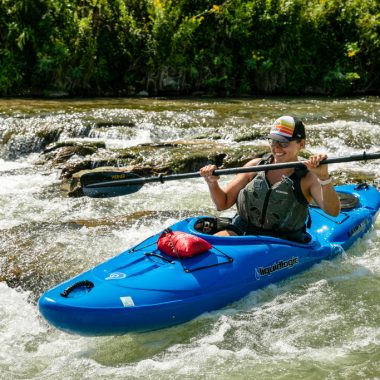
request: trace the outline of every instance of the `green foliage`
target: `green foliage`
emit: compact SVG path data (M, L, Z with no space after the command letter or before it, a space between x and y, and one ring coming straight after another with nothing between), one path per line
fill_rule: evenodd
M72 95L128 95L144 90L152 94L165 93L189 94L198 92L217 95L262 94L297 94L314 93L339 95L366 92L378 93L380 86L380 6L378 0L153 0L0 0L0 95L18 94L46 90L63 90Z

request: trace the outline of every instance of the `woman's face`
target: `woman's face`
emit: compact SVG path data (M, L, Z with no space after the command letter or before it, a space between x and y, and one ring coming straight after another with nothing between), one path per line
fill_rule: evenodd
M284 143L271 139L269 141L272 153L274 157L275 162L288 162L297 161L298 156L299 152L304 146L304 140L295 140L288 142Z

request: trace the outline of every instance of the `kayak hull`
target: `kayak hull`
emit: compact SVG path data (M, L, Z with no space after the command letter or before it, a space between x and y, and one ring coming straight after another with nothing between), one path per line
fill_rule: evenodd
M195 229L195 225L204 217L187 218L169 227L174 231L182 231L199 236L211 242L212 248L204 254L190 258L179 260L165 255L157 249L157 240L161 232L153 236L113 258L49 290L40 297L39 304L40 312L48 322L60 330L81 335L116 335L160 329L186 322L206 312L219 309L242 298L250 292L259 289L305 270L320 261L330 259L344 252L371 228L380 208L380 192L371 186L355 187L351 185L336 187L339 191L354 195L359 201L355 207L344 211L336 218L327 215L318 208L311 208L312 225L308 231L312 240L306 244L266 236L242 236L224 237L204 234Z

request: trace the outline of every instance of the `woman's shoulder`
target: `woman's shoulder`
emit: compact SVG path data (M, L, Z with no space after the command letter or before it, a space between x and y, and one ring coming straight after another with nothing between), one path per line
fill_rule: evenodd
M248 172L246 173L242 173L238 175L242 178L245 178L245 185L255 177L257 173L255 172ZM254 158L245 164L244 167L253 167L258 165L262 162L262 158Z
M244 166L244 167L257 166L262 160L262 158L255 158L247 162Z

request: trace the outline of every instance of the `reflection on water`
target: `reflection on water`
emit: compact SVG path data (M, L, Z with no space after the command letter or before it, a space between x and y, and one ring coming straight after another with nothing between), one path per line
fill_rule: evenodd
M106 199L68 198L60 186L59 167L38 164L39 151L21 156L15 144L12 158L4 153L5 137L16 142L17 136L34 135L49 127L62 138L80 139L85 131L86 138L104 140L109 148L127 147L142 143L213 134L213 138L236 144L235 138L253 129L265 130L269 122L281 114L297 114L305 119L309 132L309 146L312 151L327 151L331 156L379 150L380 116L379 97L355 99L250 99L228 100L110 99L47 101L9 99L0 101L0 167L0 341L0 378L41 379L86 379L94 376L104 379L201 379L285 378L294 379L376 378L380 372L379 310L380 246L379 220L372 232L340 259L322 263L296 277L253 293L224 309L204 315L186 324L162 331L116 337L85 338L62 333L52 328L40 317L35 303L43 290L107 259L180 219L196 214L216 214L204 183L197 179L144 186L139 192L122 197ZM378 162L341 164L333 170L355 169L380 176Z

